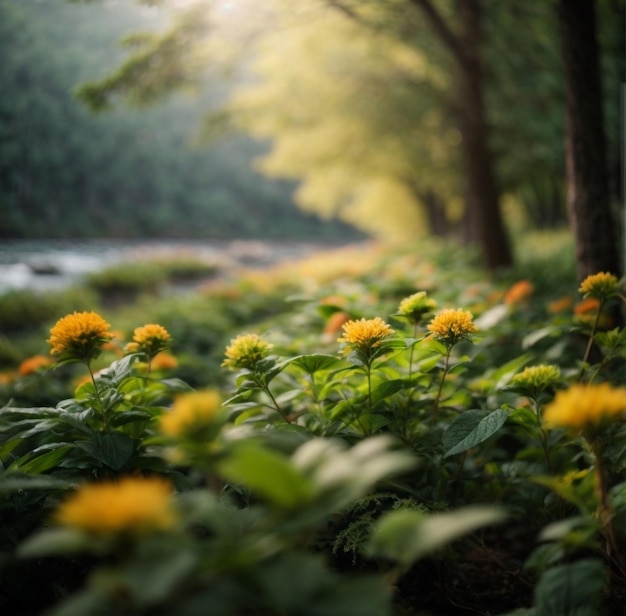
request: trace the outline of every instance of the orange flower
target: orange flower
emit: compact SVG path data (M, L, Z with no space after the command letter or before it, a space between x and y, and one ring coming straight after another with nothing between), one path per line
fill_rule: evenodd
M586 315L591 312L595 312L600 308L600 303L598 299L592 298L587 298L577 304L574 308L574 314L578 316Z
M178 360L174 356L167 352L159 352L156 356L152 358L151 364L151 368L155 370L168 370L176 368L178 365Z
M548 304L548 312L553 313L561 312L567 310L572 306L573 302L572 297L568 296L564 296L560 298L553 301Z
M94 312L75 312L58 320L56 324L51 328L49 341L52 355L60 355L62 359L74 361L88 361L97 356L105 343L111 339L110 326L100 315Z
M22 376L30 375L36 372L41 368L47 367L53 363L49 357L42 355L36 355L22 361L18 369L18 373Z
M350 320L350 315L343 311L339 311L332 314L327 321L324 330L324 334L332 335L336 333L341 330L342 326Z
M521 280L512 285L505 294L503 300L505 304L510 305L519 304L530 296L534 292L534 287L530 281L526 280Z

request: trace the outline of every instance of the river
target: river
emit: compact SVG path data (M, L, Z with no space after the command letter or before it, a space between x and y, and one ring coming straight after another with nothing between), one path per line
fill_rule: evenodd
M102 239L82 240L4 240L0 242L0 293L21 289L44 291L59 290L80 282L83 277L90 273L120 262L180 255L192 255L225 270L241 267L266 267L279 262L306 256L320 250L339 247L341 243L289 240L205 240L116 240Z

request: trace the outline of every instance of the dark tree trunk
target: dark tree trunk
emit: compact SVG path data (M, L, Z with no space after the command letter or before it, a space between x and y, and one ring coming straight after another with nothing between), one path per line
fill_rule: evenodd
M607 167L602 94L599 65L599 53L596 37L594 0L558 0L566 90L566 165L568 214L575 239L578 275L581 280L587 276L602 271L612 272L620 277L622 270L616 230L618 226L611 215L609 182Z
M491 270L512 265L513 260L510 242L505 229L499 202L499 192L496 182L492 155L489 145L489 134L484 97L483 63L481 53L483 35L481 24L481 0L462 0L458 3L462 29L462 34L456 34L448 25L429 0L413 0L423 11L441 40L451 51L458 68L460 126L467 181L467 207L464 222L464 236L478 244L483 249L485 265Z

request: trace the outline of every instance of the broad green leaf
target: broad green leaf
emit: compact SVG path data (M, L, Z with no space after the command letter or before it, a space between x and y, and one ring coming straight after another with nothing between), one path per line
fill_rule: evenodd
M483 411L477 410L469 410L464 412L450 424L443 436L442 441L445 453L444 458L466 451L489 438L499 430L506 421L508 415L504 409L497 409L485 416Z
M70 482L46 475L28 476L30 475L18 475L12 476L5 474L0 482L0 493L5 494L20 490L48 490L68 488L71 484Z
M484 526L501 522L507 517L502 509L486 506L469 506L453 511L428 515L419 510L401 509L383 515L374 525L367 550L370 555L382 557L396 561L407 568L418 560L466 534Z
M129 436L121 432L99 432L94 433L90 441L80 441L75 445L95 459L105 464L114 470L120 470L132 455L134 452L134 442Z
M252 444L243 444L234 449L230 456L218 463L218 470L227 481L243 485L266 499L275 505L282 508L293 508L309 500L313 491L313 487L309 479L302 475L287 457Z
M585 559L573 563L557 566L544 572L535 589L535 606L537 616L599 616L600 612L600 600L605 590L607 574L603 563L596 559Z

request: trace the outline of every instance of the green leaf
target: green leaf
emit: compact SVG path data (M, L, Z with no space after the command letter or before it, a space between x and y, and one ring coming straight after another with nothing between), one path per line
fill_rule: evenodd
M19 471L25 473L40 474L57 465L58 462L64 458L66 454L74 448L74 445L69 445L65 444L47 452L40 456L32 457L32 452L26 455L13 462L8 468L6 472L12 472Z
M5 474L0 482L0 494L5 494L17 491L28 490L46 490L63 489L68 488L71 484L70 482L45 475L35 476L24 476L20 475L12 476L8 476Z
M464 412L450 424L443 436L442 441L445 453L444 458L466 451L489 438L498 431L506 421L508 415L505 410L499 408L485 416L483 411L477 410L469 410Z
M133 454L135 449L133 440L127 435L121 432L98 432L93 434L90 441L80 441L75 445L95 459L105 464L114 470L120 470Z
M541 577L535 589L535 603L537 616L597 616L601 613L599 609L599 601L603 594L606 582L606 574L604 566L600 560L592 559L585 559L574 563L557 566L545 572Z
M385 381L373 388L371 394L373 403L376 403L392 395L397 392L411 387L412 383L407 379L393 379L391 380Z
M343 360L335 356L326 354L311 354L309 355L301 355L293 358L289 363L290 365L294 365L300 368L306 372L312 374L320 370L328 369L334 366Z
M506 515L500 508L484 506L469 506L453 511L428 515L421 511L408 509L400 509L383 515L374 525L367 550L370 555L387 558L396 561L407 568L421 558L437 550L458 538L483 526L498 523L505 519Z
M279 507L292 508L309 500L313 490L311 482L284 456L252 444L245 443L235 448L231 455L218 464L218 469L225 479L234 483L242 484Z
M20 558L37 558L45 556L58 556L65 555L87 550L92 544L92 538L75 529L65 528L52 528L40 532L25 540L19 547L17 553Z

